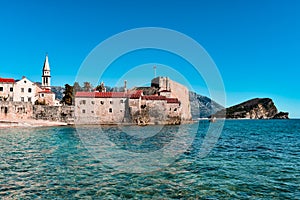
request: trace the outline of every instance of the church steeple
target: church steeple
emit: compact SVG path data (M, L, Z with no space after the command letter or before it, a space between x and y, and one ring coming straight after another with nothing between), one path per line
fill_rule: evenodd
M42 76L42 88L52 89L49 87L51 86L51 82L50 67L48 59L48 54L46 54L46 55L43 67Z

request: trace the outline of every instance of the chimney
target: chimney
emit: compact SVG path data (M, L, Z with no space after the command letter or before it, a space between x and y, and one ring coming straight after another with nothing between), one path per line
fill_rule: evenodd
M124 92L127 92L127 80L125 80L124 83Z

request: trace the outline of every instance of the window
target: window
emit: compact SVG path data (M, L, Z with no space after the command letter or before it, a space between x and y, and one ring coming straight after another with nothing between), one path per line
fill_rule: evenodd
M24 80L24 84L25 83L28 81Z
M82 104L86 104L86 100L81 100L80 102L80 106Z
M21 97L21 101L24 102L24 97Z
M85 113L85 109L84 110L83 108L82 113Z
M109 112L112 113L112 108L109 108Z
M3 87L0 87L0 91L3 91Z
M91 113L94 113L94 111L91 111Z
M110 101L110 104L113 104L113 101Z
M31 102L31 97L28 97L28 102Z
M21 88L21 92L24 92L24 88Z
M120 103L124 103L124 100L122 99L121 98Z
M13 97L9 97L11 98L8 100L13 101Z
M13 92L13 87L10 87L10 92Z
M100 101L101 105L105 104L104 103L104 101Z
M32 91L32 89L30 88L28 88L28 93L31 93Z
M44 94L41 94L41 97L44 97Z
M91 100L91 104L94 104L96 102L92 101Z

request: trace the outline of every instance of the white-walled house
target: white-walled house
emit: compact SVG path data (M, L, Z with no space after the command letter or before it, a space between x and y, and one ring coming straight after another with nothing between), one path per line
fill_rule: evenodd
M0 101L13 101L14 90L14 86L15 80L12 78L0 78Z
M55 99L55 95L50 89L46 89L47 88L43 89L42 88L39 92L38 90L38 102L42 103L46 105L51 105L51 106L55 105L56 106L58 105Z
M47 105L54 106L61 106L60 101L55 99L55 93L51 92L51 81L50 66L48 58L48 55L46 55L43 67L42 74L42 83L40 86L37 84L31 81L24 76L23 76L21 80L15 80L11 78L0 78L0 101L4 101L25 102L30 102L35 105L36 99L40 103Z
M29 80L24 76L23 76L21 80L16 81L14 85L14 89L13 101L18 102L30 102L34 104L34 103L38 97L38 93L37 92L39 89L39 87L34 83Z

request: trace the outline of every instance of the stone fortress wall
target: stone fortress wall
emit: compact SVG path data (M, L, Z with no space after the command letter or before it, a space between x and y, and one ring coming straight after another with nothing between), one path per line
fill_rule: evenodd
M70 124L74 123L74 106L59 106L37 105L32 105L32 103L28 102L20 102L2 101L0 105L0 120L5 121L9 121L13 122L20 119L37 119L55 121L65 122Z
M179 124L191 120L191 115L188 88L176 82L171 80L167 77L158 77L152 80L151 87L146 87L148 90L152 88L155 92L147 95L143 90L135 89L124 92L77 92L75 98L75 122L78 124L113 124L126 123L142 125L153 124Z
M167 93L169 93L168 97L179 99L181 108L181 116L182 120L187 121L192 119L191 112L191 110L189 98L189 91L187 87L172 80L167 77L156 77L151 81L151 85L152 87L156 87L158 88L161 95L163 94L167 96L166 92Z

